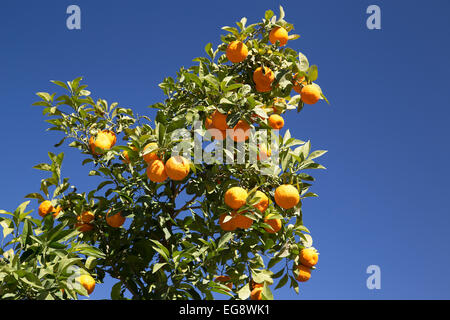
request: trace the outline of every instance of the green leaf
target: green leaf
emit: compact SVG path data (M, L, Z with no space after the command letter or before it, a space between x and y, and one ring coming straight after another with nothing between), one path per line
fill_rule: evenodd
M228 232L222 236L219 241L218 244L217 248L221 248L230 241L233 237L233 233L229 232Z
M156 263L155 265L154 263L153 270L152 272L155 273L164 266L168 264L166 263Z
M237 291L237 292L239 299L244 300L248 299L250 295L250 288L249 283L247 283L241 288Z
M279 8L280 12L279 20L283 20L284 16L285 18L285 13L283 8L280 4Z
M273 295L270 289L267 284L268 283L264 283L264 286L262 292L262 296L263 300L273 300Z
M265 13L265 18L266 20L270 20L274 15L274 12L271 10L267 10Z
M288 274L286 273L281 280L280 280L275 288L276 289L278 289L284 286L287 282L289 278Z
M51 165L44 163L39 164L32 167L35 169L46 171L52 171L52 169Z
M90 270L94 268L96 266L97 262L96 258L92 256L89 256L86 261L85 264L86 268Z
M307 72L309 68L309 64L308 60L304 54L300 53L299 54L299 66L298 64L299 71L303 72Z
M327 154L327 150L317 150L313 152L312 152L307 159L311 160L319 157L325 154L326 152Z
M154 250L158 252L168 263L169 261L170 254L167 248L158 241L156 240L150 239L150 241L157 245L156 246L152 246Z
M111 299L114 300L122 300L123 298L121 294L121 292L122 282L116 282L118 283L114 284L111 290Z
M316 65L313 65L309 68L308 73L308 77L309 81L313 81L317 80L318 76L318 69Z
M45 199L41 194L37 193L31 193L27 195L26 194L25 198L36 199L37 199L41 202L43 202Z
M11 228L10 226L13 224L11 220L9 219L2 219L4 220L0 221L0 226L2 226L3 230L3 238L4 238L10 234L14 231L14 227Z

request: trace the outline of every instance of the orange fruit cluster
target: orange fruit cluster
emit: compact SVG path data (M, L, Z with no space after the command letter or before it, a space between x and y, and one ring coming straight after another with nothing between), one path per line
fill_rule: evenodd
M162 183L168 178L176 181L180 181L184 179L188 175L190 171L190 164L189 160L181 156L172 156L167 160L165 164L162 160L158 159L154 160L148 165L146 173L149 179L154 182L158 183Z
M313 248L305 248L300 251L299 258L299 260L300 264L296 267L297 269L298 275L296 276L296 280L300 282L305 282L309 280L311 276L312 267L313 267L317 264L318 260L318 255L317 251Z

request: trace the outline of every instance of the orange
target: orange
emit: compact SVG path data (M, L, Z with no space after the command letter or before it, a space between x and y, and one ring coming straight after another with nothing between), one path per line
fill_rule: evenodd
M101 150L101 152L104 152L108 150L114 146L116 142L116 136L114 132L109 130L104 130L100 132L95 136L91 136L89 140L91 150L93 154L97 155L96 148Z
M300 199L300 196L298 191L294 186L286 184L279 186L275 191L275 201L278 205L284 209L289 209L295 207L298 203Z
M130 163L130 159L128 153L127 149L126 151L125 149L122 154L122 155L124 159L122 161L125 163ZM137 151L137 148L134 146L132 146L132 150Z
M300 94L303 87L303 86L307 85L307 81L306 83L305 78L303 75L301 78L298 78L298 73L297 73L293 76L294 80L294 84L293 88L294 90L295 91Z
M82 213L81 216L79 216L80 219L79 220L84 223L90 223L93 219L94 221L94 214L90 211L86 211Z
M83 287L87 290L88 294L91 294L93 291L95 287L95 282L94 278L89 275L81 275L78 280Z
M164 163L161 160L157 159L159 160L155 160L149 164L147 168L146 173L149 179L153 182L161 183L165 181L168 177L166 171Z
M269 41L273 44L275 44L277 40L278 42L279 40L279 46L285 46L288 40L288 34L287 30L282 27L276 27L272 29L269 35Z
M250 299L253 300L262 300L262 293L263 287L256 287L251 291L250 295Z
M126 219L126 218L122 216L121 212L119 212L111 216L109 216L109 214L111 210L110 209L107 215L106 220L106 221L108 225L114 228L117 228L123 225Z
M301 100L306 104L307 104L311 105L316 103L320 100L321 94L320 89L316 86L311 84L303 87L301 91Z
M89 223L78 222L75 224L75 228L79 230L80 232L84 232L91 231L94 227L93 225ZM81 219L76 219L79 220Z
M311 276L311 270L309 267L302 265L298 265L297 268L299 273L297 277L296 278L297 281L301 282L305 282L309 280Z
M280 115L276 114L273 114L269 117L268 122L269 126L273 128L278 130L283 128L284 124L284 120Z
M212 123L212 119L210 116L206 118L204 123L205 129L215 128L214 127Z
M244 61L246 58L248 54L248 49L246 45L240 41L234 41L230 42L226 50L226 55L228 59L229 60L234 63L238 63Z
M219 224L222 230L227 231L234 231L236 228L234 219L233 214L231 214L231 218L225 222L224 223L225 217L229 216L228 214L224 213L220 215L219 220Z
M225 285L231 290L233 286L234 285L230 282L231 278L228 276L220 275L222 276L215 276L214 282L224 282Z
M220 130L224 130L229 129L229 126L227 124L227 115L225 114L220 113L217 109L212 115L211 120L212 118L212 125L216 128Z
M229 135L234 141L239 142L243 142L247 140L248 140L249 136L250 136L251 128L247 121L243 120L239 120L237 124L234 126L233 130L228 130Z
M256 283L255 281L251 280L250 283L250 289L252 290L256 288L261 288L265 285L262 283Z
M165 165L165 169L167 174L170 179L178 181L183 180L189 173L190 169L189 160L181 156L171 156Z
M155 160L159 159L156 152L152 152L143 155L143 158L146 163L149 164ZM145 153L146 149L153 149L157 147L158 147L157 143L153 142L149 143L144 147L144 151Z
M243 229L247 229L251 227L253 223L253 221L252 219L245 216L243 214L247 212L243 212L238 214L236 212L234 218L234 224L236 227L237 228Z
M260 145L259 148L259 154L257 156L257 160L263 161L267 159L271 156L271 151L270 147L269 149L264 145Z
M299 260L301 264L307 267L312 267L316 265L318 261L318 255L317 251L313 248L306 248L302 249L299 255Z
M263 212L268 208L269 204L269 200L267 196L262 192L258 190L257 190L254 196L260 198L259 202L253 206L261 212Z
M46 200L39 205L38 212L41 217L43 217L52 212L55 210L51 202L52 201Z
M246 202L247 197L248 195L246 190L240 187L232 187L226 191L224 198L225 203L231 208L236 210L243 206Z
M269 215L264 219L264 223L268 224L272 227L270 228L265 227L265 231L269 233L276 233L280 230L282 226L282 222L281 219L270 219L270 215Z
M227 135L226 130L221 130L213 127L209 129L208 130L208 131L211 136L212 140L217 140L221 141L225 139Z
M264 67L264 73L262 67L259 67L254 71L253 76L253 80L255 83L257 91L262 92L270 91L271 89L271 85L275 78L275 76L273 72L270 68L266 67Z
M256 86L255 87L258 92L268 92L272 90L272 89L271 85L262 85L256 84Z
M55 212L53 213L53 217L56 218L62 210L62 207L58 206L59 207L55 208Z

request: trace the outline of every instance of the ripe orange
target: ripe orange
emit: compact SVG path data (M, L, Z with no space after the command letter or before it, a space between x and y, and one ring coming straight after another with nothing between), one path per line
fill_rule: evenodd
M161 183L165 181L168 177L166 172L164 163L160 160L159 159L151 162L148 166L146 172L148 178L153 182Z
M279 40L279 46L285 46L288 40L288 34L287 30L282 27L276 27L272 29L269 35L269 41L273 44L275 44L277 40L278 42Z
M276 114L271 114L268 120L268 122L269 126L273 128L278 130L283 128L284 124L284 120L280 115Z
M106 217L106 221L108 225L114 228L117 228L123 225L126 219L126 218L122 216L121 212L119 212L111 216L109 214L111 210L109 210Z
M84 211L79 218L80 218L81 222L86 223L90 223L93 219L94 221L94 214L90 211Z
M262 283L256 283L255 281L251 280L250 283L250 290L252 290L256 288L261 288L265 285Z
M228 276L220 275L222 276L215 276L214 282L224 282L225 285L231 290L233 286L233 283L230 282L231 278Z
M159 159L156 152L152 152L150 153L144 154L143 157L144 161L148 164L152 163L155 160ZM153 149L157 147L158 146L157 143L153 142L149 143L144 147L144 151L145 153L146 149Z
M227 135L227 130L221 130L213 127L209 129L208 130L208 131L211 136L212 140L216 140L221 141L225 139Z
M75 228L79 230L81 232L86 232L91 231L94 227L93 225L89 223L88 223L79 222L75 223ZM78 215L77 220L80 220L79 217Z
M127 149L126 151L125 149L122 153L122 155L124 159L122 161L125 163L130 163L130 159L128 153ZM132 150L137 151L137 148L134 146L132 146Z
M267 196L262 192L258 190L257 190L254 196L260 198L259 202L253 206L261 212L263 212L268 208L269 204L269 200Z
M238 142L242 142L247 141L250 135L251 129L251 127L246 120L239 120L232 130L228 130L229 135L234 141Z
M248 54L248 49L246 45L240 41L234 41L230 42L226 50L226 55L228 59L229 60L234 63L238 63L244 61L246 58Z
M307 267L312 267L316 265L318 261L318 255L317 251L313 248L306 248L302 249L299 255L299 260L301 264Z
M243 215L246 211L243 212L238 214L239 213L235 213L234 218L234 224L236 228L245 229L247 229L251 227L253 223L253 220Z
M271 85L264 85L256 84L256 86L255 87L258 92L268 92L272 90L272 89Z
M57 217L62 210L62 207L58 206L59 207L55 208L55 212L53 213L53 217L56 218L57 218Z
M208 116L205 120L204 124L205 128L205 129L209 129L214 127L212 123L212 119L211 116Z
M258 92L266 92L271 90L271 85L275 78L275 76L273 72L270 68L266 67L264 67L264 73L262 67L259 67L254 71L253 76L253 81L255 82L256 88Z
M250 299L253 300L262 300L262 293L263 287L256 287L251 291L250 295Z
M190 169L189 160L181 156L171 156L165 165L165 169L168 176L170 178L173 180L179 181L184 179L189 173Z
M211 120L212 118L212 125L216 128L220 130L224 130L229 129L229 126L227 124L227 115L225 114L220 113L217 109L212 115Z
M270 219L270 215L269 215L264 219L264 223L268 224L272 227L270 228L265 227L265 231L269 233L277 233L282 227L282 223L281 219Z
M234 231L236 228L234 217L232 212L231 217L231 218L225 222L224 223L225 217L229 216L228 214L224 213L220 215L219 220L219 224L222 230L227 231Z
M224 198L225 203L231 208L236 210L243 206L246 202L247 197L248 195L246 190L240 187L232 187L226 191Z
M88 294L91 294L94 290L95 286L95 282L94 278L89 275L84 274L86 275L81 275L78 280L83 287L87 290Z
M116 142L116 136L114 132L110 130L104 130L100 132L95 136L91 136L89 140L91 150L93 154L97 155L96 148L101 150L101 152L104 152L108 150L114 146Z
M296 278L297 281L301 282L305 282L309 280L311 276L311 268L308 267L303 265L298 265L297 268L299 273L297 277Z
M301 91L301 100L306 104L307 104L311 105L316 103L320 100L321 94L320 89L316 86L311 84L303 87Z
M294 91L295 91L300 94L303 87L303 86L307 85L307 83L304 76L303 75L300 79L297 72L293 77L294 79L294 85L293 87Z
M288 209L292 208L297 205L300 199L300 196L298 191L294 186L286 184L282 185L280 185L275 191L275 201L278 205L284 209Z
M52 201L46 200L39 205L38 212L41 217L43 217L52 212L55 210L51 202Z

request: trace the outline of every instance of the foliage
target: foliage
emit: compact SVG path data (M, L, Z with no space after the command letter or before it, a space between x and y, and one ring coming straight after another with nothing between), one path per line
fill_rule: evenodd
M51 163L36 165L36 169L47 171L52 175L41 182L40 191L26 196L40 202L49 199L63 210L57 218L47 214L42 220L33 218L27 208L29 201L22 204L12 213L2 211L3 238L10 241L2 245L0 265L0 299L76 299L78 294L87 295L85 289L73 286L67 280L73 273L72 265L83 272L92 274L100 284L107 274L118 280L111 292L111 299L125 299L126 291L134 299L213 299L212 291L227 295L234 299L247 299L250 294L249 281L264 283L263 298L272 299L270 285L278 278L277 288L290 284L298 293L298 284L293 271L301 249L312 245L309 231L303 224L302 199L317 196L308 190L315 179L303 170L324 168L313 160L324 154L322 150L311 152L311 144L291 137L289 130L275 140L281 166L269 162L257 164L271 169L272 174L262 176L254 163L191 163L190 175L182 181L167 180L163 183L150 182L145 173L147 165L142 159L143 154L155 152L166 161L175 146L193 147L192 133L207 136L207 130L194 128L194 121L204 121L215 109L228 114L227 123L231 128L240 120L245 119L258 132L271 128L267 124L267 106L272 106L275 97L287 99L275 105L283 112L293 109L301 112L303 105L300 95L291 96L295 73L305 77L308 83L316 82L318 69L302 54L290 48L268 43L269 32L275 26L282 26L289 32L294 27L284 20L284 12L281 7L278 19L270 9L261 22L246 26L246 17L237 23L237 27L222 27L228 33L221 37L222 43L214 50L210 43L205 46L206 57L195 58L196 65L178 70L175 78L166 77L159 86L167 96L166 101L149 106L157 111L154 121L114 102L110 104L104 99L94 100L80 77L70 82L51 81L64 90L63 94L39 92L40 101L33 104L43 107L43 114L49 117L50 130L62 132L64 138L54 146L60 146L67 140L85 156L82 165L89 166L88 176L100 176L102 182L93 190L81 193L60 175L63 153L56 155L49 153ZM225 232L219 227L218 216L231 210L222 202L225 191L236 184L251 191L246 205L239 209L255 221L250 229ZM294 184L301 193L301 201L294 209L284 210L274 202L274 187L284 183ZM124 141L96 156L90 147L89 138L106 129L115 132ZM253 71L259 66L267 66L276 73L272 91L264 93L256 92L252 77ZM227 44L234 40L244 40L250 51L245 62L230 65L225 54ZM95 214L93 231L81 232L74 228L78 216L88 209ZM268 213L283 220L283 228L276 234L265 233L263 219ZM260 200L253 196L257 188L272 200L265 214L254 210L253 205ZM128 222L120 228L111 228L104 220L109 209L112 214L121 212ZM233 290L214 280L214 275L231 276ZM157 142L159 148L143 151L148 142ZM190 137L178 137L178 129L185 129ZM123 162L122 152L127 150L130 162ZM290 41L299 37L291 34Z

